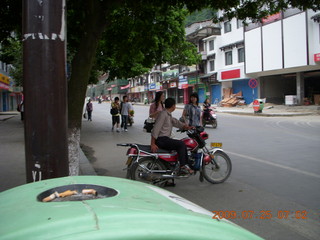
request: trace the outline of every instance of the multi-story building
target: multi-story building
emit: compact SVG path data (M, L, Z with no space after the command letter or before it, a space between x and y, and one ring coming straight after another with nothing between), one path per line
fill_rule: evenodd
M290 9L263 19L261 23L250 23L244 26L242 21L236 19L228 20L217 25L208 20L194 23L186 27L186 39L195 44L202 59L199 64L192 66L185 66L164 64L160 66L155 66L149 73L129 79L128 95L131 99L135 98L139 101L152 100L155 92L161 90L165 92L166 97L174 97L178 103L187 103L191 93L196 91L199 95L199 101L203 102L208 97L213 104L222 101L224 89L232 89L233 94L241 92L244 102L248 104L257 98L266 98L267 102L278 103L285 103L285 95L296 95L299 104L303 104L303 99L307 98L312 101L314 96L320 94L320 14L310 10L302 11L295 9ZM257 84L253 87L252 80ZM223 12L218 13L221 17Z
M297 9L289 9L286 11L277 13L263 20L262 23L251 23L244 28L245 56L245 70L247 75L251 77L259 80L259 94L260 98L266 98L268 102L283 103L286 95L292 95L297 96L298 104L303 104L304 98L314 101L314 95L320 94L320 15L310 10L304 11Z

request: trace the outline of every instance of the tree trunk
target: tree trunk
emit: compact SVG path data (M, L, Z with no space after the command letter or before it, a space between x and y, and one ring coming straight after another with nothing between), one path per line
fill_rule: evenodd
M106 20L105 16L108 11L105 6L101 6L101 2L97 0L85 1L87 12L86 21L84 24L84 31L82 35L77 54L75 56L72 62L72 72L70 80L68 83L68 137L69 151L69 173L71 176L75 175L79 175L80 137L81 124L82 120L83 104L90 74L95 58L97 48L103 32L106 27Z

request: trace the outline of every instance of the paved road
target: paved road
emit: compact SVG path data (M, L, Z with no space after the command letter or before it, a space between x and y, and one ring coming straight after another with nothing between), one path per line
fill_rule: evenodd
M319 210L320 194L320 161L319 157L320 149L320 116L288 117L260 117L238 116L222 113L217 116L219 125L217 130L206 128L211 138L207 141L222 141L225 150L230 156L233 163L233 171L228 181L222 184L215 185L205 182L199 182L197 176L184 180L178 181L176 187L168 189L212 211L221 211L226 214L231 213L238 215L232 221L267 239L317 239L320 235L320 214ZM83 121L81 140L85 152L89 155L94 167L99 175L125 177L124 169L126 148L116 147L116 143L127 142L138 142L144 144L149 144L151 135L142 131L143 120L147 117L148 108L144 106L134 106L136 114L134 126L129 128L128 132L111 132L111 117L109 113L110 105L106 103L99 104L94 103L93 122ZM173 115L177 117L181 116L181 110L177 109ZM177 138L185 135L177 133Z

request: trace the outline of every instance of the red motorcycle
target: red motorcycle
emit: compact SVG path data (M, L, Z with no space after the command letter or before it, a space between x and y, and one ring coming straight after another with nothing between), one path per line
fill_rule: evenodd
M180 179L189 177L190 174L180 172L180 166L176 152L159 149L157 153L152 153L150 145L143 145L131 143L126 143L122 144L117 144L117 146L122 146L129 147L127 154L128 158L126 163L127 167L127 178L154 184L160 186L164 186L169 179ZM208 149L205 142L208 138L208 134L205 132L203 127L199 127L189 130L178 130L178 131L187 133L188 137L181 139L187 145L189 160L189 165L195 172L199 171L200 173L199 179L202 183L205 178L209 182L214 184L224 182L230 175L232 168L231 160L227 154L221 149L222 143L211 143L212 148Z

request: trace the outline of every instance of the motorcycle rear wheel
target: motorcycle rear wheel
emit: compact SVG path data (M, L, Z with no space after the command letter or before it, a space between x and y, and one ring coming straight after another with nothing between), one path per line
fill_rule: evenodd
M217 121L216 120L212 120L212 126L215 130L217 127Z
M166 168L163 163L159 161L155 162L155 159L151 157L146 157L139 159L139 161L134 163L131 168L131 179L133 180L137 180L142 182L149 183L162 187L165 185L165 181L160 178L153 177L157 175L150 175L150 177L141 177L141 174L148 174L148 170L166 170Z
M228 155L222 151L218 151L214 153L214 159L218 165L219 167L218 169L212 160L209 164L203 164L202 169L204 177L207 181L214 184L221 183L228 179L231 173L232 168L232 164L230 159Z

